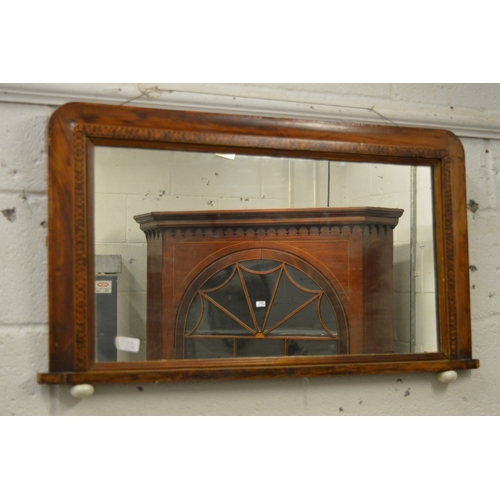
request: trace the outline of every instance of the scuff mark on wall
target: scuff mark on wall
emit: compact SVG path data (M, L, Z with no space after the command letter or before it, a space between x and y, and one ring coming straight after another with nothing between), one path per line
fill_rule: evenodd
M479 206L479 205L477 202L472 199L470 199L467 206L469 210L473 213L474 213L478 210Z
M2 210L2 213L6 219L10 222L14 222L16 219L16 209L14 208L10 208L12 209L6 209Z

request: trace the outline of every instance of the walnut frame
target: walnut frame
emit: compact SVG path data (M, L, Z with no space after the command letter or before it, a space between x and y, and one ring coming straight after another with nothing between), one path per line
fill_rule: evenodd
M227 378L243 378L413 372L433 372L479 368L479 361L472 358L464 150L459 140L452 132L441 130L235 115L163 110L82 103L72 103L61 106L52 115L49 126L49 162L48 185L49 209L49 372L37 374L41 384L126 383ZM106 146L224 152L335 160L432 166L438 294L438 327L440 352L432 353L321 356L311 357L149 361L120 363L96 363L94 353L94 249L93 148L99 145Z

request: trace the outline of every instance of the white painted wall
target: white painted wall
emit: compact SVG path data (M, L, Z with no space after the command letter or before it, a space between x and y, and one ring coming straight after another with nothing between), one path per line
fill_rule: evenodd
M410 284L411 264L411 217L415 217L415 260L414 265L415 285L415 352L434 352L438 350L437 339L435 274L431 179L431 167L422 166L350 163L341 162L332 164L331 185L331 204L341 206L381 206L405 210L394 231L394 328L395 340L394 347L396 352L411 352L410 343L410 315L411 303ZM415 185L415 215L411 215L412 168L416 168ZM337 182L341 178L345 182Z
M212 153L204 153L99 147L95 148L95 205L96 255L122 255L122 270L118 275L118 335L141 339L139 353L118 352L118 361L143 361L146 355L146 263L147 249L145 236L134 219L136 215L156 211L228 210L327 206L328 190L328 162L322 161L237 155L234 159L223 158Z
M236 111L338 119L339 115L355 120L449 128L460 134L466 151L468 194L479 206L475 213L469 212L470 263L474 270L471 275L471 291L473 326L473 355L481 360L481 369L460 373L457 381L447 386L440 384L434 374L356 376L250 381L223 381L144 385L140 391L136 385L97 385L95 395L87 400L74 400L65 386L41 386L36 384L36 372L47 371L47 255L45 243L47 214L46 139L48 119L57 106L68 100L123 101L137 94L137 86L132 84L58 85L26 85L0 84L0 242L1 261L0 314L0 361L2 368L0 387L0 415L112 415L116 414L201 415L241 414L386 415L499 415L500 411L498 360L500 353L498 322L500 315L500 265L498 261L500 242L499 174L500 170L500 110L499 85L430 84L426 85L378 84L373 85L321 84L255 84L249 85L147 84L148 88L163 89L134 103L140 105Z

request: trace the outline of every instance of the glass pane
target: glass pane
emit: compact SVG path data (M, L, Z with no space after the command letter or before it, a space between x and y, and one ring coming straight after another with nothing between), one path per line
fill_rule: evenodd
M192 335L251 335L254 330L248 325L247 329L240 323L234 319L229 315L204 297L203 300L204 310L202 320ZM236 305L233 309L239 309L235 312L240 312L240 307L245 313L243 316L248 320L250 318L245 300L245 303ZM191 316L194 303L188 315ZM237 316L241 320L241 316ZM188 334L190 331L186 331Z
M393 233L393 249L391 323L388 333L393 340L390 352L437 352L438 344L435 237L434 232L432 167L422 166L373 164L237 155L233 161L208 153L101 147L95 147L95 249L98 279L115 279L113 313L96 314L96 361L146 360L147 288L147 240L133 217L138 214L161 211L223 210L320 207L384 207L405 209ZM265 320L277 274L259 276L242 269L252 306L251 313L235 266L230 266L211 278L202 288L206 291L219 287L235 272L225 291L210 292L209 296L220 306L236 316L252 331L260 328ZM210 335L216 331L237 335L251 334L222 310L205 299L202 318L200 298L194 298L187 320L189 332L200 320L199 331ZM284 275L275 300L277 306L270 312L265 329L269 330L315 295L297 289ZM139 350L134 352L120 349L115 353L104 353L105 346L113 346L118 335L139 341ZM287 264L287 269L293 281L303 288L320 292L318 287L306 274ZM320 305L321 317L330 333L336 333L338 329L331 305L322 297ZM346 267L332 268L337 288L349 297L350 278ZM253 271L271 271L274 261L257 260L242 262L243 268ZM298 330L307 324L307 331L319 329L308 306L299 318ZM104 300L96 290L96 305ZM97 266L102 257L108 264L103 267ZM111 326L104 324L112 319L115 313L116 317ZM275 334L281 333L285 323Z
M320 310L321 318L329 333L334 335L338 333L337 320L331 304L327 297L324 294L321 299L320 306Z
M220 330L231 331L234 320L229 316L232 315L237 318L247 326L251 331L255 331L255 327L244 292L239 274L235 273L231 280L224 286L213 292L207 292L207 297L215 301L217 305L210 303L207 308L210 320L211 330L214 331Z
M241 261L240 266L245 269L252 271L261 272L271 271L281 266L281 262L278 262L273 260L259 259L261 260Z
M321 324L318 315L318 299L315 299L314 301L299 311L278 327L268 334L271 336L280 336L284 335L289 336L312 336L327 337L328 335Z
M338 345L337 341L323 341L301 340L288 341L288 352L289 356L314 355L334 355L338 353Z
M204 312L204 308L203 299L200 294L197 294L192 303L186 321L185 332L189 334L197 327L202 331L209 331L208 320L202 321L202 312Z
M230 266L223 269L207 280L201 288L201 290L207 290L205 291L216 289L220 287L226 283L230 278L235 270L235 266Z
M190 359L226 358L233 357L233 345L234 341L231 339L202 339L186 338L185 343L185 358Z
M301 271L292 266L288 265L286 267L287 272L292 280L299 286L311 291L318 291L321 289L314 280Z
M284 341L272 341L260 339L253 340L237 340L237 357L255 357L278 356L283 356L285 347Z
M315 297L316 294L306 292L297 287L289 280L287 275L283 272L278 288L268 319L265 330L266 332L273 329L283 321L286 317L295 312L299 308Z
M242 270L242 273L247 289L251 306L257 322L258 331L262 331L263 324L271 303L271 299L277 283L280 274L279 270L265 274L252 274ZM273 268L276 268L276 262Z

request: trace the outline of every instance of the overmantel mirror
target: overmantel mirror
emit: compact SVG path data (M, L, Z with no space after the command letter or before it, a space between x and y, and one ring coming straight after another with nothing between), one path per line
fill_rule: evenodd
M355 373L440 372L478 368L478 360L472 359L469 296L464 153L460 141L449 131L139 108L77 103L61 106L52 116L49 129L49 233L50 371L38 375L39 383L68 384L168 381L194 379L306 376Z

